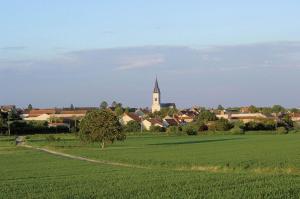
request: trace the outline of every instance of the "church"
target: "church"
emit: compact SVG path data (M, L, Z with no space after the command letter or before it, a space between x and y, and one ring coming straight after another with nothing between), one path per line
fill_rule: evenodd
M161 94L160 89L159 87L157 78L156 78L154 87L152 97L152 113L157 112L155 111L159 111L163 108L176 108L176 107L175 103L161 103Z

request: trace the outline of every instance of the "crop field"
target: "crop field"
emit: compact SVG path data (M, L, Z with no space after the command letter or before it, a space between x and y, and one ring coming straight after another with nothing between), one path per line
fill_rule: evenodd
M276 135L229 135L207 136L166 136L152 135L130 136L123 142L116 142L103 150L96 144L81 144L73 134L58 134L54 136L61 139L57 141L48 142L45 135L36 135L28 136L27 144L33 146L72 155L78 157L83 157L98 161L92 162L50 154L36 149L15 146L12 137L0 137L0 198L150 198L300 198L300 134Z

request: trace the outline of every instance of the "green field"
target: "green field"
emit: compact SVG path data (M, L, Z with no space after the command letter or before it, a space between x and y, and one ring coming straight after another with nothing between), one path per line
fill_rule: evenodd
M154 135L130 136L123 142L118 142L101 151L97 144L85 145L79 142L75 136L62 134L55 137L61 137L61 141L55 142L47 142L44 135L37 135L29 136L28 144L34 146L101 161L105 163L95 163L58 156L37 150L14 146L13 140L6 137L0 137L0 198L300 198L300 134L276 135L229 135L207 136L160 136ZM119 166L111 165L115 163L123 163Z

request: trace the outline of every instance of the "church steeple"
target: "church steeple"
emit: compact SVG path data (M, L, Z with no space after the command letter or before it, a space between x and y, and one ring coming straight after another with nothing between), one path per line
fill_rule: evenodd
M152 96L152 112L160 111L161 107L161 95L158 83L157 76L156 78L154 88Z
M157 78L156 76L155 84L154 88L153 93L160 93L160 91Z

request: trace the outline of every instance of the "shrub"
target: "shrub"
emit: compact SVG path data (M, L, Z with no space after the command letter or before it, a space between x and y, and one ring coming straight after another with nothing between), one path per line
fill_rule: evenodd
M207 131L208 130L208 126L202 121L198 123L198 131L200 132Z
M141 129L141 124L139 122L135 121L130 121L127 123L128 124L124 126L124 132L139 132Z
M230 133L234 135L245 134L244 130L241 128L237 126L236 126L230 130Z
M188 124L184 126L183 127L183 131L188 135L197 135L198 131L197 126L191 123Z
M288 132L286 128L284 127L278 127L276 131L277 131L278 134L287 134Z
M163 127L157 126L151 126L150 129L151 132L164 132L167 130Z

